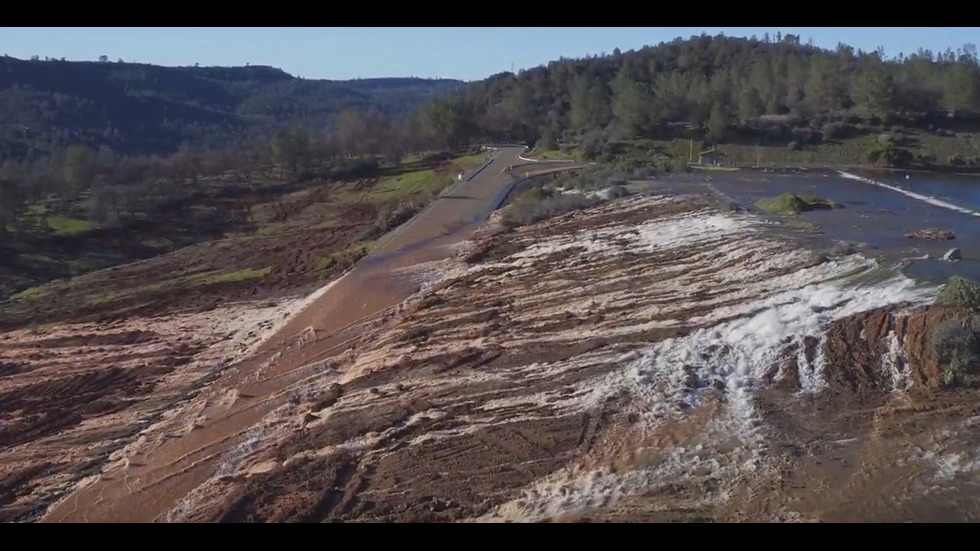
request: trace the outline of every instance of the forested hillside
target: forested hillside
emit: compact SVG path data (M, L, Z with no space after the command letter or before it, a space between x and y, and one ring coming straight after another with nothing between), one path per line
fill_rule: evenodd
M166 67L118 62L71 62L52 60L23 60L2 56L0 70L0 159L35 160L77 144L125 155L166 154L175 152L183 143L197 148L216 148L237 144L300 124L313 130L328 127L344 109L374 110L391 115L404 114L439 95L460 88L460 81L402 78L332 81L299 79L275 68L257 66L221 68L197 67Z
M331 188L320 198L342 212L354 205L377 218L381 229L419 209L463 164L462 150L483 140L522 141L546 155L551 151L651 170L687 170L693 148L717 144L730 160L770 166L785 163L832 165L867 164L980 170L980 67L973 45L939 54L926 51L887 59L879 52L857 52L844 45L830 51L803 44L796 35L757 39L701 36L608 56L561 60L517 74L505 73L474 83L412 79L376 79L340 82L301 80L269 67L170 68L105 61L86 63L0 58L0 298L55 277L67 277L236 232L271 232L256 213L272 209L277 225L294 215L278 202L285 193ZM383 197L363 210L362 197Z
M698 138L710 143L776 144L799 148L863 134L918 129L934 135L950 137L980 128L980 70L974 45L939 53L924 50L887 59L882 52L861 52L842 44L832 51L802 43L797 35L776 36L759 39L701 36L608 56L561 60L517 74L504 73L470 85L461 96L444 101L442 107L453 112L460 132L538 144L548 150L562 143L583 143L586 154L599 154L610 140ZM902 162L901 140L884 139L879 156ZM937 164L980 164L980 149L975 158L932 158Z

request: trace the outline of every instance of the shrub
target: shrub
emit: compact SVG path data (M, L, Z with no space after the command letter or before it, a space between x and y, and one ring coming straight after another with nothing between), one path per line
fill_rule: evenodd
M718 204L718 210L725 213L737 213L743 211L737 202L729 201L725 201Z
M580 150L584 159L589 160L593 160L601 153L606 140L602 133L597 131L591 131L583 136L580 146Z
M610 199L615 199L627 197L631 194L629 190L624 186L620 184L616 184L609 188L606 196Z
M539 201L523 198L509 207L505 212L502 219L502 224L507 228L513 228L533 223L559 215L596 205L600 200L579 194L568 194L547 198Z
M674 172L683 173L690 172L691 169L686 160L680 157L675 157L670 166L670 171Z
M843 208L842 204L826 199L808 195L801 196L789 193L784 194L774 197L760 199L756 202L756 206L762 210L775 214L795 214L817 210Z
M822 137L824 141L829 141L846 137L847 133L847 129L845 125L840 123L831 123L824 126L822 130Z
M946 283L936 299L936 303L941 305L968 309L972 311L980 311L980 284L970 281L958 276L953 276Z
M640 168L635 169L632 174L632 178L638 180L643 180L655 178L656 171L653 167L645 166Z
M552 188L537 184L526 192L525 193L526 198L533 201L541 201L550 198L554 196L554 192Z
M792 140L800 144L806 144L817 143L820 135L807 128L794 128L791 132Z
M831 254L835 256L849 256L858 253L862 244L850 241L838 241L831 249Z
M378 162L374 159L357 159L341 161L320 173L321 176L330 179L340 180L369 177L375 174L378 168Z
M623 174L619 173L615 173L608 176L604 179L606 186L625 186L628 182L628 178Z
M930 345L938 361L945 366L942 375L942 382L945 387L966 382L969 375L979 360L977 335L973 330L954 320L945 320L933 328L930 337Z

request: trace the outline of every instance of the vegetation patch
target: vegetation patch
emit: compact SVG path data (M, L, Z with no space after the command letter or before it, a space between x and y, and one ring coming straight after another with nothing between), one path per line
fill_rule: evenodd
M951 307L962 308L972 311L980 311L980 286L977 282L971 281L959 276L954 276L949 279L940 292L936 300L937 304Z
M734 172L740 170L738 167L713 166L691 165L691 169L700 171L715 172Z
M607 189L607 198L611 200L616 199L627 197L631 195L631 193L627 187L621 184L616 184Z
M371 195L375 198L382 199L391 199L435 191L449 182L448 178L437 178L435 170L420 170L382 178Z
M141 243L143 246L162 251L169 251L174 247L174 243L170 239L162 238L155 238L151 239L143 240Z
M969 317L948 319L938 324L931 330L929 343L936 358L943 368L942 383L946 386L971 385L977 382L977 369L980 364L980 283L957 276L953 276L946 283L935 300L937 304L961 310L969 313Z
M316 264L314 269L319 272L324 271L334 266L337 262L335 255L329 255L331 256L324 257L318 260Z
M573 161L581 159L581 155L577 148L573 146L569 146L554 150L545 150L536 148L529 153L528 156L535 159L550 161Z
M968 385L975 382L977 367L980 362L980 340L976 331L980 328L980 320L975 316L964 322L953 319L948 319L935 326L931 331L929 343L936 358L943 367L942 382L944 386Z
M842 204L818 197L807 195L798 195L789 193L785 193L776 197L760 199L756 202L756 206L765 211L775 214L791 215L816 210L824 210L842 208Z
M602 199L575 193L546 197L542 197L538 195L532 195L524 197L510 205L504 212L502 222L505 228L511 229L521 226L530 224L570 212L587 208L600 203Z
M454 182L459 172L464 172L479 166L486 158L486 154L478 153L455 157L435 168L425 168L426 165L411 164L388 170L388 174L383 176L370 194L370 199L374 201L397 201L415 197L422 197L429 201Z
M731 201L720 201L717 205L718 211L726 213L738 213L742 211L741 207L737 202Z
M40 286L36 286L24 290L9 297L9 301L14 302L23 302L42 298L48 295L49 291Z
M321 258L316 263L314 269L318 272L324 272L337 265L343 263L351 264L359 260L368 254L373 247L375 241L369 240L361 240L346 249Z
M219 283L225 283L238 282L261 279L268 275L275 269L275 265L271 265L263 268L255 269L245 269L233 271L219 271L207 272L184 277L180 279L181 281L198 285L209 285Z
M46 217L47 225L55 234L62 235L73 235L85 232L91 230L95 227L90 221L69 216L59 214L55 215L50 215Z
M848 256L858 254L862 248L866 247L867 245L862 243L851 241L837 241L830 251L833 256Z

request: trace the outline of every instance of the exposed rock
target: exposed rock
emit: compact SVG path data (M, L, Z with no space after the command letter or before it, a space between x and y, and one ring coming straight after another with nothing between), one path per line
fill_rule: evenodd
M928 306L905 312L906 304L876 309L838 320L829 328L824 346L826 380L834 389L861 392L873 390L891 391L896 385L893 372L885 366L889 358L898 363L896 370L908 377L908 386L914 390L943 387L944 364L939 361L931 344L931 330L945 320L966 318L970 315L966 310L939 306ZM898 339L902 353L899 358L890 358L891 337L893 333Z
M906 232L904 236L907 238L924 239L939 240L952 240L956 239L955 234L949 230L934 228L928 228L914 231Z
M957 261L962 260L962 254L961 250L957 248L954 248L950 250L943 256L943 260L952 262L953 261Z

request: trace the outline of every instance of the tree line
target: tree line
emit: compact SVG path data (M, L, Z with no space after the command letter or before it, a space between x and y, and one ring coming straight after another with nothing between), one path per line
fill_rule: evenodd
M794 141L793 126L811 129L815 140L835 138L847 131L846 124L860 122L876 125L902 124L926 128L959 123L976 124L980 105L980 68L975 45L938 53L927 50L887 58L883 51L864 52L842 44L833 50L802 43L798 35L739 38L705 35L630 51L578 59L564 59L516 74L503 73L474 84L461 93L440 103L455 119L456 139L480 136L501 140L516 140L552 148L591 132L604 132L620 139L672 137L678 128L694 128L712 143L756 133L759 139ZM772 121L795 121L783 132L772 133Z
M74 62L59 60L25 60L1 56L0 69L0 162L8 158L33 160L78 143L97 149L103 145L118 153L128 155L171 154L183 143L206 149L232 147L301 123L308 128L326 128L346 109L377 110L396 116L411 112L432 97L460 88L460 81L410 78L384 78L342 81L300 79L272 67L163 67L136 63Z
M75 144L50 156L33 160L6 159L0 166L0 238L18 225L32 203L46 203L62 211L71 210L87 217L96 226L119 224L161 213L176 214L204 196L244 196L280 182L320 179L349 179L375 176L381 168L399 166L407 155L460 148L466 145L452 111L434 103L412 115L398 116L379 111L344 110L329 128L317 130L299 126L232 147L208 149L183 146L175 154L160 156L122 156L104 146L96 150L84 144Z
M980 105L980 67L974 45L939 53L924 50L887 59L882 51L865 52L843 45L831 50L802 43L797 35L742 39L706 35L609 55L560 60L516 74L506 72L466 86L460 91L431 100L412 111L399 112L362 105L346 108L327 123L314 116L312 124L207 147L184 145L175 154L154 156L125 155L85 139L44 156L6 156L0 165L0 235L16 224L29 204L45 200L86 206L88 216L99 226L159 209L178 209L200 194L227 188L249 190L259 179L340 178L370 175L381 165L398 165L407 154L436 150L458 150L480 140L519 141L552 149L566 143L578 143L587 157L601 154L612 139L665 138L692 131L715 143L747 137L760 142L806 143L845 136L855 121L881 125L904 124L939 131L946 125L976 124ZM172 85L194 88L201 97L254 86L255 78L264 78L263 90L280 90L276 105L251 105L254 110L283 109L302 120L303 103L289 101L287 91L310 85L264 68L204 68L175 73L121 63L107 78L119 80L130 94L149 94L155 78L182 78ZM396 79L382 86L393 94L407 86L429 86L424 82ZM885 142L876 155L899 160L904 151ZM364 89L378 90L379 82L354 82L343 85L359 93ZM90 74L81 86L102 90ZM261 104L263 95L252 95L250 100ZM218 186L200 186L202 179ZM74 135L66 128L65 140Z

